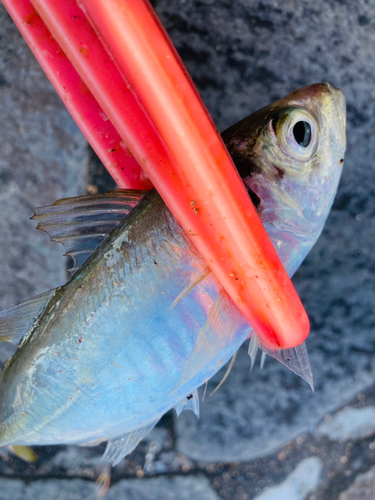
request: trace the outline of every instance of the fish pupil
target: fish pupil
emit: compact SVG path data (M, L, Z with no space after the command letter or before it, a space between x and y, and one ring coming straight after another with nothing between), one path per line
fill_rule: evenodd
M297 144L303 147L308 147L311 141L311 127L309 123L305 121L299 121L294 125L293 130L293 134Z

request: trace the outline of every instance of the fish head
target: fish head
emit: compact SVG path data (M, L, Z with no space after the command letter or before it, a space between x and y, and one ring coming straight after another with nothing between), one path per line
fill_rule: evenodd
M346 118L345 99L342 91L327 83L310 85L294 92L251 115L224 132L223 138L275 248L290 276L294 273L318 238L321 232L333 202L342 171L346 144L345 133Z

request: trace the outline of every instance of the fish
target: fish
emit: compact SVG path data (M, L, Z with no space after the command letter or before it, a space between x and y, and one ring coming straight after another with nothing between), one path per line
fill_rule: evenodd
M127 190L115 190L102 195L81 196L57 201L54 205L37 209L34 216L39 228L49 233L52 240L62 243L74 261L72 278L64 285L0 313L0 339L19 343L16 353L6 361L0 376L0 446L20 446L64 444L93 445L108 441L103 460L114 465L132 451L167 411L189 409L199 415L198 389L226 364L249 337L249 354L253 359L258 348L276 358L312 384L312 376L305 344L294 349L268 351L216 279L155 190L146 193ZM226 130L222 136L272 242L291 277L320 235L334 199L343 166L345 147L345 99L342 91L325 82L304 87L265 107Z

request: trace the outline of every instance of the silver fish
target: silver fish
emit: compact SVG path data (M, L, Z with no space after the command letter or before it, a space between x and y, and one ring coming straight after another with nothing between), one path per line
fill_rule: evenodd
M118 190L105 195L87 196L59 201L52 206L36 210L35 218L54 240L62 242L75 260L75 274L67 284L0 314L0 338L21 343L16 352L6 363L0 377L0 445L84 444L108 441L104 459L111 463L117 463L130 452L168 410L175 407L178 412L187 407L199 413L198 388L218 371L252 333L251 328L212 274L156 192L142 193ZM317 84L303 88L268 106L224 132L223 137L274 245L290 275L294 273L319 236L333 201L341 173L345 148L345 102L342 92L327 84ZM287 352L268 352L312 383L306 350L304 346ZM251 348L253 354L260 340L253 333Z

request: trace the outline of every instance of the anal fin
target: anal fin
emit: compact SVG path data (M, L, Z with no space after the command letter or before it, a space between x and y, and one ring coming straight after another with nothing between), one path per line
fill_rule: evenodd
M180 416L181 412L184 410L190 410L194 412L198 419L199 417L199 398L198 391L196 388L194 391L187 396L174 407L178 416Z
M56 289L53 289L37 296L12 308L0 312L0 340L11 342L15 344L29 332L43 313L53 295L55 294Z
M157 424L158 420L157 420L147 425L125 434L119 437L109 440L104 454L101 460L110 464L115 465L119 463L124 457L132 452L137 446L142 439L151 431L153 427Z

